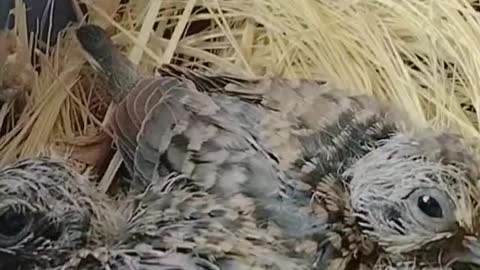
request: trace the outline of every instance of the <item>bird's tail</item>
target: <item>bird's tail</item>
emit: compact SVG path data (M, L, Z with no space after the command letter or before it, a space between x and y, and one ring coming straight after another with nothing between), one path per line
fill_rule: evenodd
M77 28L75 34L83 50L86 52L88 60L102 73L106 76L110 84L112 97L116 103L121 102L125 97L130 89L137 84L141 77L141 75L137 68L126 56L121 53L119 49L115 47L112 41L104 29L94 24L87 24Z

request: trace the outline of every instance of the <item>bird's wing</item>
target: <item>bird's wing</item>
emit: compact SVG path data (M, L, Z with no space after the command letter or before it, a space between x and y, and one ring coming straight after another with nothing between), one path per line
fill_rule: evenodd
M122 242L121 247L127 249L133 248L140 243L146 244L159 251L175 250L184 254L193 254L206 259L221 269L286 269L298 270L308 269L315 259L316 250L314 241L303 239L297 239L285 237L279 228L273 225L257 226L262 223L255 213L255 204L252 199L242 194L237 194L228 198L220 198L211 193L190 184L181 176L163 179L154 183L133 202L135 206L130 215L128 236Z
M215 189L225 196L244 190L265 195L275 193L279 184L275 162L261 146L256 142L254 124L260 120L257 110L245 103L235 105L235 100L220 97L217 100L196 90L195 85L172 77L165 78L152 77L143 79L116 108L113 125L118 137L118 144L132 173L139 182L139 187L144 188L151 180L156 178L161 166L166 167L167 172L176 171L183 173L195 180L197 184L209 189ZM256 183L254 179L263 179Z
M203 259L195 257L194 255L171 252L165 252L154 250L146 246L129 249L119 249L102 247L91 250L81 250L66 263L50 270L215 270L219 268Z
M191 81L170 77L152 77L143 79L116 108L114 127L118 135L118 143L126 158L126 163L134 176L133 186L142 190L157 179L173 171L179 172L189 177L197 186L225 200L240 193L254 200L256 204L255 212L264 220L275 222L281 226L289 235L301 237L321 228L317 227L325 222L324 216L309 216L307 212L299 209L296 200L290 200L284 195L291 183L280 168L274 156L261 142L259 127L264 120L266 111L263 107L243 101L237 98L219 93L206 94L198 91ZM303 198L302 203L307 203L310 198Z
M159 75L167 77L171 76L193 83L199 91L206 92L213 98L216 103L227 108L229 112L236 117L243 118L242 113L246 110L255 110L256 120L248 123L256 131L256 138L262 146L269 150L279 161L282 169L287 170L299 159L304 155L305 149L312 139L322 136L329 138L333 141L337 137L340 141L342 136L351 136L349 126L363 125L369 128L368 123L372 124L374 119L399 129L407 129L413 125L403 112L374 97L367 95L356 94L351 90L342 88L331 82L320 80L310 80L300 79L296 80L277 78L247 79L230 76L208 75L170 65L164 65L156 70Z
M255 265L251 258L242 257L238 255L227 256L218 258L211 257L203 258L194 253L190 253L170 251L161 251L153 249L150 245L145 244L129 249L120 249L103 247L91 250L83 250L64 264L54 268L47 268L51 270L220 270L265 270L269 269L290 270L302 270L311 269L306 266L295 265L295 258L291 261L283 261L279 268L274 262L270 265ZM35 270L43 270L43 268L35 268ZM201 252L203 256L205 250Z

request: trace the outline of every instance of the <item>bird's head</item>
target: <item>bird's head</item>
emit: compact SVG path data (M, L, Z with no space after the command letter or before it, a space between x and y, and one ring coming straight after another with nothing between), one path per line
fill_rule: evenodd
M22 269L26 265L35 265L50 266L61 263L74 251L82 247L86 242L91 232L91 220L95 213L96 203L86 180L62 163L47 159L38 158L18 161L0 170L0 269Z
M473 155L458 137L444 133L411 136L405 135L397 135L382 142L379 147L371 151L356 162L345 173L348 183L351 209L361 232L385 253L385 259L394 264L403 261L417 261L419 265L433 265L476 264L480 264L480 241L478 228L478 201L480 197L477 185L478 175L478 164Z
M139 82L143 76L138 66L134 63L116 47L106 30L94 24L86 24L79 27L75 30L75 35L86 58L95 68L98 73L105 76L111 87L110 92L115 102L121 102L135 85Z
M89 59L96 67L105 68L104 65L111 64L112 58L113 44L111 40L108 36L105 30L98 26L93 24L79 27L75 32L78 41L85 52Z

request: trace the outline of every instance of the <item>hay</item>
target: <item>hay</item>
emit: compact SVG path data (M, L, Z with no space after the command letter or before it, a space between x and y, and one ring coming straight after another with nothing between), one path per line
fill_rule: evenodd
M289 78L319 78L331 80L341 86L363 93L371 94L403 107L418 123L436 128L450 128L468 137L479 138L480 76L480 13L475 10L474 1L458 0L413 1L405 0L212 0L137 0L120 6L120 1L97 0L85 2L90 12L90 21L108 28L116 33L113 38L128 54L133 61L138 63L147 71L163 63L173 63L210 72L230 73L245 76L281 76ZM53 148L59 152L92 151L95 147L84 149L84 145L103 145L111 143L102 136L102 127L109 101L103 94L94 76L90 75L71 33L67 33L52 55L41 55L40 62L43 72L34 76L25 87L29 92L26 98L27 106L0 140L0 164L18 157L36 155ZM25 43L27 35L24 25L24 10L17 7L17 42L27 47L33 45ZM119 164L118 154L113 159L102 183L107 188Z

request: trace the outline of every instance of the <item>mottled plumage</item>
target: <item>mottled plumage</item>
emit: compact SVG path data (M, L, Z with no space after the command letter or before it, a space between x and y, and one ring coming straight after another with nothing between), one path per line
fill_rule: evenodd
M112 124L117 137L117 143L133 178L132 187L141 190L170 172L177 171L185 174L207 203L212 199L216 205L251 212L240 220L252 220L246 223L235 220L233 229L219 239L246 239L247 249L224 254L230 257L237 253L242 260L263 261L261 256L246 252L254 244L276 256L297 260L311 269L405 269L411 267L433 269L444 266L462 269L479 263L478 220L478 161L462 139L448 132L438 132L415 126L402 112L372 97L353 94L322 81L271 79L248 80L206 75L171 67L160 67L158 76L144 75L116 49L103 30L93 25L85 25L76 30L80 43L100 72L107 76L117 106ZM205 236L205 243L216 243L213 228L203 231L193 230L184 224L185 216L168 225L179 224L177 235ZM243 228L250 228L250 223L259 234L273 237L275 244L250 239ZM154 232L145 242L169 246L169 240ZM221 228L229 225L232 220L221 218L207 221L208 227L217 222ZM160 197L149 204L155 209L164 209ZM314 247L294 254L288 252L309 245ZM171 210L184 214L181 204ZM174 204L175 200L167 195L166 205ZM153 219L157 225L151 227L156 232L160 226L157 219ZM189 240L182 238L178 245L187 244ZM217 254L214 250L207 249L204 254ZM236 269L225 266L220 269ZM199 217L207 213L200 211Z
M107 249L91 250L81 261L77 256L67 264L77 266L83 261L102 269L108 265L114 265L113 269L124 270L142 269L149 270L182 269L188 270L201 269L209 270L220 269L275 269L282 270L309 269L310 261L303 259L308 251L315 255L315 249L301 250L299 245L295 251L295 243L281 236L280 231L258 228L251 210L247 209L248 203L237 197L228 204L186 182L183 176L165 178L151 185L144 193L123 201L121 209L126 209L128 220L126 232L115 245ZM284 241L290 242L291 247ZM126 261L130 261L130 266Z
M114 202L100 192L82 175L75 172L63 162L48 158L36 158L17 161L0 170L0 269L71 270L100 270L104 269L129 270L144 270L249 269L308 269L308 262L298 255L301 251L288 250L286 244L275 241L283 239L279 233L256 228L256 221L251 212L243 207L248 204L240 198L232 199L228 205L185 181L185 177L172 175L153 183L141 194L133 193Z
M106 202L100 195L92 192L89 181L66 166L62 162L46 158L26 159L18 161L5 167L0 170L0 269L32 269L28 267L39 267L47 269L62 262L78 249L87 245L88 239L91 235L99 241L106 241L110 234L101 229L102 226L108 226L109 217L104 211Z

